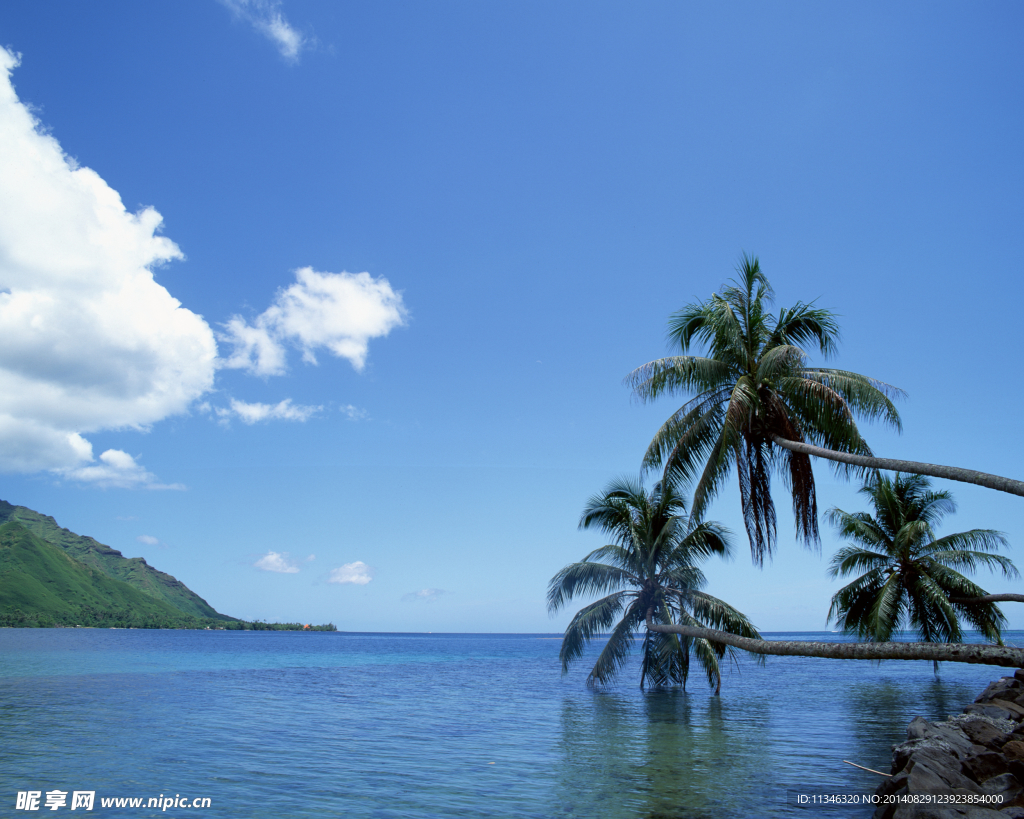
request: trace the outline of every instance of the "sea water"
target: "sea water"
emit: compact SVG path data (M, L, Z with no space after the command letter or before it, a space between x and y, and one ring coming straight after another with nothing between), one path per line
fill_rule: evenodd
M870 806L801 806L798 795L865 795L882 779L843 761L888 772L892 744L901 741L913 716L942 719L971 702L989 681L1009 672L996 667L943 664L937 677L930 662L873 662L770 657L762 667L743 655L724 672L721 694L715 697L695 665L686 690L640 691L637 664L626 666L613 687L587 688L585 660L563 677L557 635L465 634L460 635L62 629L0 629L0 816L85 815L84 805L71 811L73 792L94 792L93 817L364 817L378 819L461 817L648 819L805 816L868 817ZM18 792L38 791L41 814L17 810ZM102 807L102 799L141 799L141 807ZM836 640L835 634L774 635L770 638ZM67 793L63 804L48 810L47 793Z

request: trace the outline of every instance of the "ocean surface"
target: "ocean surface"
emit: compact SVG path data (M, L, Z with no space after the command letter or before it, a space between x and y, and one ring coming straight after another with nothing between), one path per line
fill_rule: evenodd
M95 791L93 816L233 817L364 817L378 819L464 817L647 819L722 819L738 817L868 817L871 807L801 807L798 794L867 794L881 779L842 760L888 772L891 744L904 740L907 723L917 715L940 720L971 702L989 681L1011 672L996 667L943 664L936 678L929 663L770 658L763 667L742 656L724 675L721 696L713 696L696 668L686 690L639 691L637 668L627 668L613 688L587 689L585 662L563 677L558 662L559 638L550 634L465 635L59 629L0 629L0 816L82 816L85 808L70 811L74 791ZM168 807L102 807L100 799L155 798ZM17 791L39 791L41 812L16 810ZM838 634L770 634L773 638L836 640ZM47 791L67 792L67 805L46 809ZM177 800L210 799L208 807L172 807ZM1024 643L1024 632L1005 634L1008 644Z

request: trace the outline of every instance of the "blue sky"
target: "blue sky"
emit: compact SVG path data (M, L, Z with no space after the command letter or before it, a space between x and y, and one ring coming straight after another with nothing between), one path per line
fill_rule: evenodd
M650 436L681 400L639 407L621 381L636 366L665 354L668 314L722 286L743 251L758 255L783 304L813 299L843 316L839 364L904 388L904 435L864 428L875 452L1020 476L1019 247L1024 216L1024 57L1020 50L1024 11L1018 3L355 3L191 2L2 5L0 34L14 90L4 83L0 227L0 456L2 496L174 574L221 611L241 617L337 623L342 630L561 631L572 612L547 617L545 584L558 569L602 543L599 535L575 530L582 504L617 475L636 473ZM836 541L825 526L821 556L795 545L780 493L780 552L763 570L751 567L733 485L709 513L738 532L735 560L707 567L711 591L742 609L763 630L822 629L835 583L824 571ZM944 532L984 526L1005 531L1024 566L1020 498L950 485L961 507ZM862 508L855 489L818 467L819 507ZM1007 591L1007 581L982 575L982 586ZM1024 615L1007 605L1011 625L1024 628Z

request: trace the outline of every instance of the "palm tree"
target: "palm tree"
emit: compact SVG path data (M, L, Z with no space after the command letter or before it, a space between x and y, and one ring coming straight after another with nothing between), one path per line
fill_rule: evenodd
M949 491L931 491L928 477L896 474L893 479L876 472L859 490L869 498L875 514L831 509L826 516L844 540L851 542L836 553L829 568L833 578L861 574L833 596L829 616L846 633L867 640L886 642L909 627L925 642L955 643L964 639L959 622L964 619L989 640L1001 645L1000 629L1006 622L997 605L978 600L988 594L957 570L973 571L981 567L1000 570L1006 578L1020 577L1010 558L992 553L1007 544L1004 534L990 529L977 529L936 538L935 528L944 516L955 511L955 504Z
M902 392L873 378L842 370L808 366L805 346L812 345L826 358L835 352L839 331L833 313L802 301L774 316L768 312L775 295L756 258L744 256L738 270L739 278L706 301L690 304L670 317L669 336L683 354L652 361L626 377L636 396L648 402L666 393L684 392L694 395L660 427L643 459L646 470L663 465L680 471L685 480L695 482L692 513L699 520L736 465L745 524L754 561L760 565L776 544L776 515L771 493L771 475L781 471L791 491L798 537L811 547L819 544L815 487L809 454L778 445L779 439L865 456L872 455L855 422L855 416L882 421L899 430L902 424L891 400ZM706 357L688 354L695 341L708 348Z
M1005 622L994 601L1022 599L1020 594L988 594L957 571L984 567L999 569L1008 579L1019 576L1010 559L992 553L1006 543L999 531L977 529L936 539L933 526L956 508L948 492L930 492L927 477L897 475L894 481L876 474L863 489L872 499L876 514L849 514L835 508L827 514L842 536L858 544L842 548L831 563L832 576L845 576L865 569L865 574L835 594L829 615L847 632L875 642L765 641L698 626L656 623L649 616L645 622L649 631L717 642L762 655L874 660L932 660L1024 668L1024 649L1002 646L998 632ZM962 639L961 617L998 645L952 643ZM918 630L924 642L892 642L891 637L906 625Z
M597 528L609 534L615 541L588 554L583 561L567 565L549 582L548 607L552 614L574 598L600 593L605 595L576 613L565 632L560 652L563 674L580 657L591 639L611 629L611 634L588 677L588 685L608 682L627 660L634 643L634 635L646 622L713 628L759 640L759 636L746 617L724 602L702 591L706 581L698 564L712 555L727 557L731 550L728 531L715 521L689 525L685 499L677 492L678 473L670 470L649 494L638 480L621 479L610 484L605 491L589 500L580 518L580 529ZM642 644L641 685L686 684L692 652L717 694L720 688L720 661L727 649L721 643L701 638L693 639L647 630Z
M1024 481L963 468L876 457L859 434L854 417L881 420L900 430L899 415L890 400L903 392L880 381L847 371L806 366L807 354L801 345L813 344L825 358L835 352L839 329L832 312L801 302L773 317L767 310L775 296L755 257L743 256L739 269L740 279L705 301L688 305L670 317L669 338L684 354L656 360L635 369L626 379L639 399L650 402L664 394L679 392L696 394L661 426L643 459L646 470L666 464L678 465L688 480L697 480L693 503L694 514L701 516L736 462L745 522L755 562L759 563L774 549L776 515L770 492L771 472L782 471L790 485L798 535L809 545L818 545L816 501L809 456L821 457L847 469L899 471L971 483L1024 497ZM704 357L687 354L694 341L706 344L709 354Z

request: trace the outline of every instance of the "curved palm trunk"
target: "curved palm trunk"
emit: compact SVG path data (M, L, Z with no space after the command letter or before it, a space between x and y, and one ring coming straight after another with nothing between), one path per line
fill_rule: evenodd
M1024 667L1024 649L984 644L919 643L833 643L809 641L770 641L748 638L726 632L698 627L654 624L649 614L646 620L647 629L658 632L678 634L692 638L701 638L762 655L815 657L835 659L888 660L924 660L994 665L1008 667Z
M773 434L772 441L779 446L791 451L865 468L917 474L970 483L1024 497L1024 481L1017 480L968 469L917 462L860 455L832 450L805 443L789 440Z
M999 593L971 598L950 598L950 603L963 604L1002 602L1024 602L1024 594L1010 593Z

